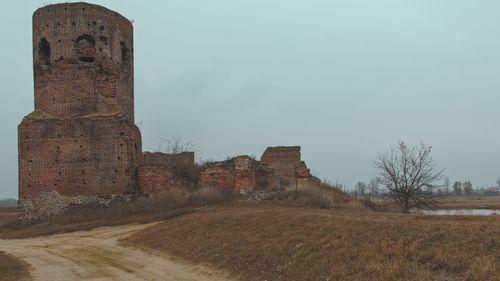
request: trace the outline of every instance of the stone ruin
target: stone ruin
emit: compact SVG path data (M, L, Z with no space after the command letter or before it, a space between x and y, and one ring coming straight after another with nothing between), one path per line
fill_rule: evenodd
M311 185L320 185L320 180L312 175L304 162L301 158L299 146L282 147L268 147L262 156L260 161L246 155L239 156L222 161L209 162L198 167L194 160L194 152L185 152L178 154L168 154L157 152L153 153L149 152L144 152L144 163L138 168L139 191L149 194L168 191L172 188L184 188L193 184L199 187L217 187L233 193L248 194L257 191L272 191L301 189ZM191 178L186 175L176 173L175 168L180 166L184 169L197 169L197 177Z
M43 213L47 216L55 215L69 206L94 202L106 204L118 195L134 196L138 194L163 192L176 187L182 188L194 184L201 186L216 186L237 193L246 193L258 190L277 190L285 188L294 188L317 182L300 158L300 147L271 147L265 150L260 162L248 156L240 156L225 161L208 163L199 169L197 177L193 178L175 169L182 165L183 170L197 169L193 152L173 154L142 152L141 134L134 120L134 94L133 25L124 16L100 6L84 3L66 3L46 6L35 11L33 17L34 111L27 115L18 127L19 171L19 205L27 219L37 218L37 213Z
M277 147L268 147L261 157L261 162L273 169L282 182L282 186L285 186L286 189L301 189L311 185L319 185L322 181L313 176L304 161L301 160L301 146L279 146Z
M206 164L201 173L199 183L201 187L210 187L210 186L223 188L229 191L237 193L247 194L257 190L277 190L280 188L279 183L279 179L271 168L264 164L248 156L244 155L245 156L240 156L224 161Z
M144 161L143 165L139 166L137 172L139 192L150 194L167 191L173 188L182 188L191 185L195 179L193 179L184 171L193 171L196 167L194 156L194 152L184 152L176 154L169 154L158 152L145 152L143 156Z

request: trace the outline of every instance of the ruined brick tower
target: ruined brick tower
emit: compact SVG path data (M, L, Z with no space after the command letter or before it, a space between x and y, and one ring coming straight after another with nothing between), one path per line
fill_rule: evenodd
M34 89L35 110L23 119L18 128L19 162L19 191L20 199L28 198L41 192L55 190L66 196L112 194L127 193L136 191L136 167L142 162L141 134L134 122L133 51L133 28L131 22L119 14L100 6L83 3L48 5L33 13L33 37Z

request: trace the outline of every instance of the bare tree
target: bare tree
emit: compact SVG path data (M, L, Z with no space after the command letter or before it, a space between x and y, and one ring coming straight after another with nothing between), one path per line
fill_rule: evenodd
M200 171L199 166L195 163L193 163L193 159L194 155L191 157L190 153L195 153L199 151L198 147L192 142L188 141L184 141L180 138L173 138L171 139L161 139L157 151L158 151L169 155L167 164L173 173L179 177L185 179L191 183L194 183L198 181Z
M447 195L449 194L450 188L450 181L449 177L446 176L444 179L444 194Z
M463 190L466 195L468 195L472 194L473 190L473 186L471 182L469 181L465 181L463 184Z
M461 195L463 190L462 189L462 182L458 181L456 181L453 185L453 190L456 195Z
M379 194L379 180L376 178L371 178L369 182L367 187L369 194L370 199L371 197L372 196L378 196Z
M500 187L500 177L499 180L498 178L496 182L499 187Z
M193 142L189 141L185 141L180 138L173 138L171 139L161 139L159 143L157 151L169 154L179 154L185 152L198 152L198 148Z
M437 187L434 183L442 179L442 170L437 170L435 165L431 156L431 147L421 144L410 149L401 141L397 149L392 147L386 154L379 154L373 165L377 170L379 175L378 180L388 191L388 195L396 201L403 212L407 213L416 208L428 208L434 206L435 202L432 198L432 190Z
M367 184L363 182L358 182L355 187L355 192L356 196L364 197L366 196L367 188Z

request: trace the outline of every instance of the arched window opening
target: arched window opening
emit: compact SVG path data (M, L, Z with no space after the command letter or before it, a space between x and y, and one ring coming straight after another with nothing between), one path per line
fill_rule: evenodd
M77 55L79 60L85 62L94 62L96 50L95 49L95 40L91 35L85 34L78 36L78 37L75 42L75 44Z
M51 54L50 43L44 38L42 38L39 44L39 56L40 62L41 62L47 65L50 65L50 58Z
M121 51L121 58L123 63L127 63L128 61L129 51L127 47L126 46L125 42L121 41L120 43Z

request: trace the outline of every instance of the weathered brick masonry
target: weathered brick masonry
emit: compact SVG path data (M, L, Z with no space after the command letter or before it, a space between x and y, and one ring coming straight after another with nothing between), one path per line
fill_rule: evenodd
M54 190L65 196L111 194L135 192L137 188L136 175L136 167L142 163L141 135L134 123L133 64L133 26L127 19L117 13L100 6L81 3L49 5L37 10L33 15L33 46L35 111L24 118L18 128L19 164L19 189L20 199L36 196L41 192Z
M200 178L200 186L211 186L220 187L235 192L250 192L255 190L264 189L271 190L279 188L279 180L272 169L256 160L248 156L240 156L225 161L209 163L202 171Z
M138 183L141 192L152 194L160 192L164 192L176 187L179 188L183 188L191 184L188 179L176 173L176 169L191 169L195 167L194 152L184 152L176 154L169 154L158 152L144 152L144 164L138 167Z
M288 189L295 188L301 188L306 187L309 185L317 185L321 182L317 177L312 176L304 161L301 160L301 146L280 146L278 147L268 147L261 157L261 162L272 168L275 172L284 182Z

